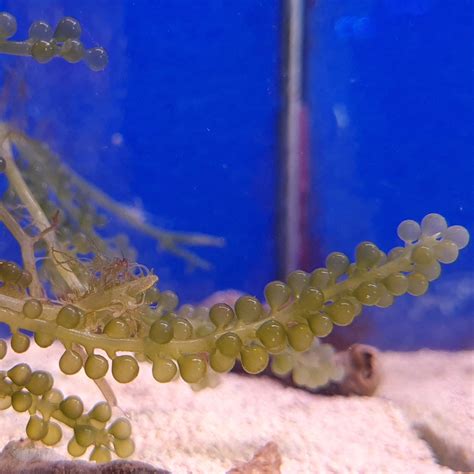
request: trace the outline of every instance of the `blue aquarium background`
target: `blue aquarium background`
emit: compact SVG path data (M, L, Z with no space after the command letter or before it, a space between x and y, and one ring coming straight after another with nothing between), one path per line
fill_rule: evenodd
M218 290L233 288L261 296L265 283L278 277L278 212L282 197L278 184L279 169L280 121L284 98L282 92L282 37L286 17L282 1L154 0L122 1L116 0L0 0L0 10L14 14L18 20L18 39L25 38L31 21L43 19L53 24L66 15L80 19L85 43L104 45L111 59L107 70L95 74L83 64L71 65L57 59L43 66L28 58L1 56L0 73L2 120L10 120L56 150L73 169L116 199L141 211L151 223L170 230L203 232L225 238L225 247L197 249L213 265L210 270L190 270L184 261L156 250L155 243L122 225L139 251L139 260L155 270L160 277L160 288L175 289L183 302L197 302ZM371 239L386 251L398 244L396 226L406 218L419 220L428 212L440 212L450 223L465 225L473 234L474 210L474 121L472 1L410 0L365 0L340 1L320 0L306 3L305 96L309 119L310 171L310 250L305 271L322 264L327 253L338 249L351 255L357 242ZM342 328L337 335L344 342L368 342L384 349L409 350L423 348L461 349L474 346L474 246L472 242L453 267L448 267L423 298L402 297L391 309L368 311L355 328ZM2 252L11 248L6 231L2 229Z

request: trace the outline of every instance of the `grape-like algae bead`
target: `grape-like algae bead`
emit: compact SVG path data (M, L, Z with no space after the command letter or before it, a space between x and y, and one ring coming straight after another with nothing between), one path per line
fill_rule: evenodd
M126 458L132 455L135 449L135 445L132 439L128 439L122 440L118 439L114 439L113 443L116 454L121 458Z
M343 298L336 301L331 305L329 305L326 309L332 320L336 325L343 326L349 325L355 317L355 312L354 308L352 304L349 300Z
M429 264L433 262L434 258L433 252L431 248L425 245L417 245L413 250L411 256L413 262L420 264Z
M277 310L285 304L289 299L291 295L291 292L288 286L284 282L278 281L274 281L268 284L267 284L264 291L266 300L273 311Z
M340 252L334 252L329 254L326 260L326 267L333 277L337 278L347 272L350 264L348 257L344 254Z
M178 317L172 321L173 329L173 335L175 339L179 341L183 341L188 339L192 337L193 329L192 325L187 319Z
M293 349L299 352L305 351L311 346L313 339L313 334L307 324L301 323L291 325L291 326L287 328L287 334L288 340L290 344Z
M438 214L432 213L427 215L423 218L421 222L421 226L422 234L428 236L432 236L438 233L444 232L447 228L447 224L445 218Z
M56 318L56 323L60 326L64 327L68 329L73 329L77 327L81 322L83 315L83 311L79 308L75 306L71 305L64 305L60 310Z
M33 319L39 318L41 316L42 312L43 309L42 304L39 300L35 299L29 299L24 303L22 311L24 315L28 318Z
M416 272L408 275L408 293L414 296L420 296L424 294L427 290L429 285L428 279L421 273Z
M241 346L242 346L242 342L239 336L234 333L230 332L224 334L218 338L216 342L216 346L220 352L228 357L237 357L240 352Z
M324 337L330 334L333 328L333 324L330 318L323 314L319 313L310 316L308 320L309 326L311 330L316 337Z
M15 332L12 336L11 341L11 346L14 351L18 353L22 353L28 350L30 344L30 340L28 336L19 332Z
M92 354L88 356L88 357L84 366L85 371L88 377L92 379L98 379L104 377L107 372L108 368L108 361L103 356L96 354Z
M258 320L262 314L263 309L261 304L255 297L247 296L242 296L236 301L235 306L235 312L239 320L249 324Z
M38 40L31 46L31 54L34 59L39 63L44 64L48 62L55 56L56 52L56 48L51 42L43 40Z
M36 343L39 347L46 348L50 346L54 341L55 340L54 336L44 332L36 332L34 335L34 339Z
M397 229L397 233L400 239L405 242L410 243L418 240L421 235L421 227L416 221L412 220L403 220L399 225Z
M304 309L314 311L320 309L324 302L324 296L321 290L313 287L306 287L301 293L299 301L300 306Z
M162 310L166 312L172 311L178 306L179 302L178 296L173 292L169 290L168 290L161 292L159 299L159 305Z
M72 39L67 39L63 44L60 51L61 56L67 61L71 63L77 63L83 58L85 53L84 48L80 41Z
M5 40L9 38L15 34L17 30L17 24L16 20L14 16L6 12L0 12L0 40Z
M443 234L444 239L449 240L455 243L458 249L462 249L468 245L469 241L469 233L465 227L459 225L455 225L449 227Z
M370 242L362 242L357 246L356 251L356 262L358 267L361 267L366 269L370 269L376 265L380 260L382 255L379 249L374 243Z
M77 442L80 446L87 447L94 443L96 435L96 430L92 426L80 424L81 425L75 425L74 430L74 436Z
M210 308L209 317L213 324L218 328L222 328L228 325L234 318L234 312L230 306L224 303L217 303Z
M17 282L22 274L22 270L20 266L14 262L4 261L0 261L0 279L6 282Z
M12 406L15 410L19 412L23 412L27 410L31 407L32 403L32 397L30 393L24 390L22 390L13 393L11 398Z
M102 446L96 446L92 451L90 457L90 461L93 461L97 463L106 463L110 461L111 461L111 455L110 451L107 447L100 445Z
M155 342L159 344L164 344L170 342L173 337L173 324L166 320L160 319L155 321L150 328L149 335L150 339Z
M105 69L108 63L108 57L107 53L102 47L97 47L86 50L84 59L89 68L94 71L101 71Z
M427 277L428 281L433 281L440 277L441 271L441 266L438 261L434 260L431 264L425 265L421 265L417 264L415 267L415 271L421 273Z
M300 270L295 270L289 274L287 279L288 285L292 291L297 298L303 290L308 285L310 276L307 272Z
M74 457L79 457L83 455L86 451L86 448L78 444L74 437L68 442L67 449L69 454Z
M59 22L55 30L54 34L54 38L58 41L62 42L68 39L78 39L81 34L81 28L80 23L77 19L70 17L63 17Z
M82 415L84 408L82 400L76 396L68 396L61 402L59 407L62 413L69 418L73 420L77 419Z
M45 445L49 446L53 446L57 444L61 440L62 436L62 431L60 427L57 423L53 422L49 422L48 427L48 429L46 434L42 439L42 441Z
M287 374L292 370L293 366L293 359L292 355L287 353L279 354L272 357L271 369L274 374L278 375L283 376Z
M177 370L176 363L172 360L167 358L157 357L153 361L152 375L158 382L162 383L166 383L171 381L176 376Z
M127 322L123 318L119 317L120 318L115 318L109 321L106 325L104 329L104 333L109 337L117 339L126 338L130 337L130 328Z
M37 415L34 415L30 417L26 427L26 431L28 438L34 441L38 441L42 439L47 434L48 430L48 423Z
M193 354L189 354L180 357L178 361L181 377L188 383L197 383L205 376L206 372L207 365L203 358L198 355Z
M459 252L458 247L455 243L449 240L445 240L438 243L434 248L435 257L442 263L446 264L453 263L458 257Z
M40 370L33 372L26 386L26 387L32 394L37 395L42 395L49 391L53 386L53 376L48 372Z
M408 282L407 278L404 274L400 273L393 273L386 278L383 283L386 288L392 295L399 296L405 294L408 288Z
M369 306L375 305L381 297L381 292L379 286L376 282L362 282L357 288L354 292L354 296L363 304Z
M329 271L325 268L318 268L311 273L309 281L310 286L321 290L326 288L328 284L330 279L330 275Z
M79 353L72 350L66 350L61 357L59 361L59 366L61 371L66 374L71 375L76 373L83 367L83 362L82 358Z
M286 341L286 333L284 328L282 324L275 320L268 320L261 325L258 329L256 334L259 339L266 348L271 351L274 350L282 349Z
M267 351L262 346L253 344L255 345L243 346L240 353L241 360L242 366L247 373L253 374L257 374L263 371L267 367L269 360L269 355Z
M32 23L29 29L28 34L30 39L39 40L43 40L47 41L51 40L53 35L53 31L50 25L46 22L39 20L41 21L36 21Z
M106 402L99 402L94 405L95 406L91 409L89 414L91 418L104 423L110 420L112 412L110 405Z
M224 356L217 348L210 353L209 361L211 368L215 371L219 373L225 373L230 371L234 367L235 363L235 358Z
M20 363L11 368L7 373L8 376L13 383L19 386L25 386L29 381L31 377L32 371L28 364Z
M118 382L123 383L128 383L137 377L139 372L139 368L138 364L133 356L127 355L123 355L117 357L113 359L112 364L112 372L113 376Z
M121 417L114 421L108 430L111 435L120 440L125 440L131 437L132 431L131 425L129 421L125 418Z

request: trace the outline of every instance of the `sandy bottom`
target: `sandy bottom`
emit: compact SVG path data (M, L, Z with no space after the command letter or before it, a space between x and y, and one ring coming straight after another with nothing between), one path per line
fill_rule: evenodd
M120 406L132 421L137 448L134 458L177 473L223 473L239 462L249 460L259 448L271 441L277 444L283 460L281 472L286 473L427 473L452 472L446 465L457 470L474 470L474 352L452 353L421 351L414 353L385 353L381 355L386 374L378 396L367 398L322 397L282 385L266 377L247 377L231 374L222 377L221 382L216 388L195 392L182 382L160 385L152 378L150 367L144 365L138 378L126 387L112 382L119 399ZM57 385L66 395L79 394L88 407L102 398L94 385L84 376L65 377L56 368L61 349L55 346L47 350L32 347L25 355L9 354L1 364L7 368L20 361L27 361L34 368L51 368ZM0 412L0 447L23 436L27 416L9 410ZM68 434L54 452L67 457L65 446L69 438Z

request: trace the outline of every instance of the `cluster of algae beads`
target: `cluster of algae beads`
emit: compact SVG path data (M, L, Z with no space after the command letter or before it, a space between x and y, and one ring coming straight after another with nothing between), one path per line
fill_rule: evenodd
M10 39L17 32L17 23L15 17L7 12L0 12L0 53L32 57L38 62L44 64L56 57L62 58L68 62L73 63L83 61L94 71L101 71L107 66L108 58L106 51L101 47L85 48L80 39L82 31L80 23L77 19L70 17L63 17L53 29L47 22L40 20L32 23L28 32L28 39L24 41L11 41Z
M427 291L430 283L441 275L441 264L453 263L470 238L466 229L460 226L448 226L445 219L437 214L429 214L419 223L410 220L402 222L398 228L398 235L404 243L404 247L396 247L386 254L372 242L363 242L357 246L353 263L344 253L334 252L327 257L325 266L310 273L299 270L292 272L285 281L273 281L264 288L265 302L251 295L241 296L233 307L220 302L209 309L184 305L178 308L178 297L171 291L160 292L154 284L158 278L149 275L128 283L128 288L121 297L137 302L133 314L124 313L117 317L108 317L101 328L95 327L93 332L87 331L87 297L62 305L53 302L27 299L14 318L0 315L0 319L9 324L12 331L11 348L17 352L25 352L30 341L19 329L33 330L36 343L43 348L58 340L66 347L58 365L63 373L71 375L83 370L91 380L101 380L110 370L114 379L125 384L135 379L139 372L139 361L147 360L152 363L152 376L162 384L180 377L189 384L200 384L209 374L229 372L237 362L250 374L258 374L269 366L276 375L284 375L293 371L294 381L311 388L326 383L331 377L331 365L325 362L318 369L300 361L297 356L314 348L320 338L327 336L335 325L347 326L361 313L363 306L389 307L401 295L421 296ZM73 428L74 434L69 446L70 455L79 456L93 444L91 458L99 461L108 460L112 449L120 456L133 453L133 444L128 436L117 436L113 425L107 427L109 409L103 403L84 416L81 409L78 416L66 407L81 403L77 397L63 399L59 392L53 389L51 376L45 372L33 372L23 364L3 375L0 387L0 399L5 408L10 405L21 411L29 410L31 417L26 430L30 438L52 444L61 435L56 423L48 421L51 417ZM140 279L152 282L141 294L131 291ZM105 308L112 298L103 292L95 303ZM330 358L326 345L320 345L322 361ZM0 341L0 358L6 354L6 341ZM85 358L74 347L83 346ZM27 374L17 378L16 373Z

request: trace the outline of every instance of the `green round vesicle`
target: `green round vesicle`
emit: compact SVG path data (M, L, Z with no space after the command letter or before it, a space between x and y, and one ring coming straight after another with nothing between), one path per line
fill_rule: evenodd
M43 309L42 304L39 300L35 299L29 299L24 303L22 311L24 315L28 318L33 319L39 318L41 316L42 312Z
M225 373L231 371L235 364L235 358L224 356L218 349L214 349L210 355L209 360L210 365L213 370L219 373Z
M94 405L94 407L90 410L89 414L91 418L103 423L110 420L112 414L112 410L108 402L99 402Z
M201 356L194 354L190 354L182 356L178 359L179 370L180 368L180 374L184 381L188 383L196 383L200 381L204 377L206 373L207 365L205 361Z
M181 341L186 340L191 338L193 333L193 326L188 320L184 318L179 317L172 320L173 328L173 336L176 340Z
M18 353L22 353L28 350L28 349L30 345L30 338L24 334L20 332L16 332L12 335L11 342L11 346L14 351Z
M94 448L91 453L89 460L98 463L106 463L111 461L111 453L109 449L106 447L101 445L94 447Z
M358 267L368 270L372 268L377 265L381 258L381 252L375 244L371 242L362 242L357 246L356 251L356 263Z
M392 295L396 296L400 296L406 293L408 286L408 282L407 278L404 274L400 273L395 273L388 276L383 282L383 283L386 288Z
M453 242L449 240L444 240L438 243L434 248L435 258L442 263L447 264L453 263L458 257L459 253L459 249L457 245Z
M415 296L420 296L424 294L428 290L429 284L428 279L421 273L416 272L408 275L408 294Z
M263 310L261 303L254 297L246 295L248 296L243 296L238 299L235 304L235 312L239 320L243 321L245 323L251 323L257 321L262 316Z
M434 259L434 255L432 249L425 245L418 245L413 248L411 255L411 258L414 263L422 264L426 265L432 263Z
M130 422L125 418L121 417L114 421L108 429L108 432L116 438L120 440L124 440L129 439L132 433L132 428Z
M27 411L31 407L33 400L31 394L25 390L21 390L13 393L11 398L12 406L16 411L21 412Z
M311 330L316 337L324 337L330 334L333 328L333 323L330 318L323 314L319 313L310 316L308 320L309 326Z
M139 367L137 362L133 356L127 355L123 355L117 357L112 360L112 374L116 381L120 383L128 383L137 377L139 371Z
M49 391L53 386L54 381L52 375L48 372L39 370L33 372L26 386L26 387L32 394L37 395L42 395Z
M299 303L304 310L308 310L313 311L319 310L322 306L324 302L324 296L321 290L313 287L308 287L303 290L300 296Z
M295 297L299 297L299 296L304 289L308 285L310 276L307 272L300 270L295 270L289 274L287 278L288 284Z
M83 366L83 362L82 358L79 353L71 350L66 350L61 357L59 361L59 366L61 371L66 374L71 375L77 373Z
M36 332L34 335L34 339L36 343L39 347L46 348L52 345L52 344L55 340L54 336L44 332Z
M243 346L240 353L240 356L243 369L248 373L253 374L257 374L263 371L267 367L269 360L269 355L266 349L259 345L251 345L247 346Z
M268 350L273 351L278 350L283 348L286 342L286 334L285 329L281 323L275 320L268 320L261 325L258 329L256 333L257 336L261 342Z
M115 439L113 443L115 452L119 458L126 458L132 455L135 450L135 445L132 439L121 440L119 439Z
M90 354L87 359L84 366L84 369L88 377L92 379L98 379L103 377L106 375L108 368L108 361L103 356L95 354Z
M56 323L60 326L64 327L68 329L73 329L77 327L80 323L83 316L83 311L79 308L72 305L66 305L61 308L57 315L56 319Z
M52 42L43 40L38 40L33 43L31 50L31 54L34 59L39 63L43 64L48 62L54 57L56 53L56 49Z
M328 270L333 278L337 278L341 276L346 273L349 267L350 263L348 257L344 254L340 252L334 252L329 254L326 260L326 266Z
M219 329L224 327L228 325L234 318L234 312L230 306L224 303L217 303L211 307L209 313L209 317L213 324Z
M26 427L26 433L29 439L35 441L39 441L47 435L48 429L48 422L36 415L30 417Z
M354 296L363 304L367 306L372 306L376 304L382 295L379 286L376 282L362 282L357 288L354 292Z
M74 457L79 457L83 455L86 451L86 448L78 444L74 437L68 442L67 449L69 454Z
M228 357L234 358L239 355L242 344L240 337L236 333L228 332L219 337L216 342L216 346L221 353Z
M322 290L326 288L328 284L330 279L330 275L329 271L325 268L318 268L311 273L309 281L310 286L314 288Z
M46 435L42 438L42 442L46 445L49 446L53 446L57 444L61 440L62 436L62 432L61 428L58 424L54 422L50 422L48 426L48 429Z
M280 376L284 376L291 372L293 368L294 361L292 355L288 353L282 353L284 354L279 354L272 357L271 368L273 373Z
M19 265L14 262L6 261L0 261L0 280L2 280L9 283L13 283L17 282L22 275L22 269Z
M165 344L171 341L173 337L173 324L170 322L162 319L158 319L160 320L155 321L150 328L149 332L149 336L152 341L161 344Z
M277 310L287 303L291 295L291 291L288 285L283 282L279 281L274 281L268 284L267 284L264 291L266 300L268 304L273 311Z
M175 378L177 371L177 367L174 361L170 359L160 357L156 357L153 361L152 375L157 381L161 383L165 383L169 382Z
M84 425L75 425L74 430L74 436L76 440L79 445L86 448L93 444L95 440L96 436L96 430L92 426L88 425Z
M70 17L63 17L58 23L54 32L54 37L57 41L61 42L65 41L69 39L76 39L80 38L81 34L81 27L80 23L77 19Z
M64 399L60 404L59 408L64 415L73 420L77 419L82 415L84 408L82 400L76 396L69 396Z
M117 339L126 338L130 337L130 328L126 320L120 318L115 318L109 321L106 325L104 329L104 333L109 337Z
M25 386L29 381L31 377L32 371L28 364L20 363L11 368L7 373L8 376L13 383L19 386Z
M287 328L287 334L288 340L292 348L296 351L301 352L307 350L311 346L314 337L312 332L308 325L303 323L298 323L291 326Z
M345 326L350 324L353 320L355 316L355 309L350 301L343 298L336 301L332 304L327 306L325 309L330 316L332 321L337 325L341 326Z

